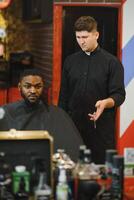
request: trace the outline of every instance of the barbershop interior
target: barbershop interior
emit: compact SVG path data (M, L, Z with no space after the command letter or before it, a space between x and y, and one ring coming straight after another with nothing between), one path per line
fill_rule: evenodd
M134 124L133 88L134 84L134 61L133 57L134 45L133 11L134 5L134 0L0 0L0 200L134 200L134 142L133 138Z

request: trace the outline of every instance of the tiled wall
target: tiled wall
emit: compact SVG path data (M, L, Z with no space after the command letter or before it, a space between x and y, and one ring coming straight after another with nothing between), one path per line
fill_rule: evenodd
M36 65L38 67L43 69L45 79L46 83L46 87L50 87L52 78L52 54L53 50L52 43L53 45L52 37L53 31L52 24L31 24L30 26L29 24L29 28L30 40L30 48L32 53L34 57L34 65Z

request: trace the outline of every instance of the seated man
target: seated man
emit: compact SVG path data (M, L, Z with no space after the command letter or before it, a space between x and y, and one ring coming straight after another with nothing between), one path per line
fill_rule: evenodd
M2 107L5 111L3 119L0 120L0 131L7 131L11 129L22 130L46 130L53 136L54 140L54 151L59 148L65 149L72 159L77 159L79 146L83 143L81 138L74 124L68 115L61 109L57 107L52 105L48 106L44 100L43 95L44 83L44 79L40 71L36 69L30 70L25 70L21 76L20 81L18 85L19 90L23 99L19 101L12 103L7 104Z

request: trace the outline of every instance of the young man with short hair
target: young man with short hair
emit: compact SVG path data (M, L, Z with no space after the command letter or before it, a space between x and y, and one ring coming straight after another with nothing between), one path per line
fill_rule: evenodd
M59 98L59 106L69 113L76 125L79 130L85 144L91 149L92 153L92 158L94 162L99 164L104 163L105 159L105 150L107 149L116 148L115 131L115 119L117 107L121 105L125 99L124 78L124 70L122 65L118 59L100 47L98 43L99 33L97 29L97 22L93 17L89 16L83 16L78 18L74 26L76 39L81 49L80 51L73 54L67 57L64 64L61 84L61 88Z

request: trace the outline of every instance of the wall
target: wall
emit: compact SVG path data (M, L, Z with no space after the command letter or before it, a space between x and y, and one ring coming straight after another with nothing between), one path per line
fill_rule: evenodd
M7 60L9 58L9 54L12 52L20 51L25 50L29 50L29 39L30 41L29 34L29 30L27 24L23 23L22 18L22 8L21 1L15 0L13 0L9 7L1 11L1 13L5 21L6 31L7 36L6 37L6 56Z
M19 51L28 50L33 54L34 58L34 65L38 67L43 69L43 73L45 78L46 83L44 87L49 88L51 87L52 77L52 46L53 42L52 40L53 30L53 26L51 22L51 24L39 23L31 23L23 21L22 16L22 1L14 0L10 5L9 7L3 10L2 9L1 15L2 13L0 23L2 22L2 27L4 22L4 27L6 27L6 31L7 35L5 42L6 42L6 59L8 60L11 52L15 52Z
M134 52L134 32L133 19L134 15L133 11L134 5L134 1L132 0L126 0L128 1L124 1L123 8L123 35L122 54L122 61L124 66L125 76L125 77L126 99L124 103L121 107L121 111L120 116L121 116L120 121L120 128L121 126L120 133L120 152L123 153L124 146L125 147L134 147L133 133L134 127L134 104L133 106L134 98L134 88Z
M52 56L53 46L52 48L53 42L52 37L53 29L52 24L36 24L32 23L34 24L29 24L29 30L30 38L30 43L29 43L31 51L34 57L34 64L38 67L42 69L43 69L44 76L46 81L46 88L51 87L52 75L52 64L53 66L52 60Z

